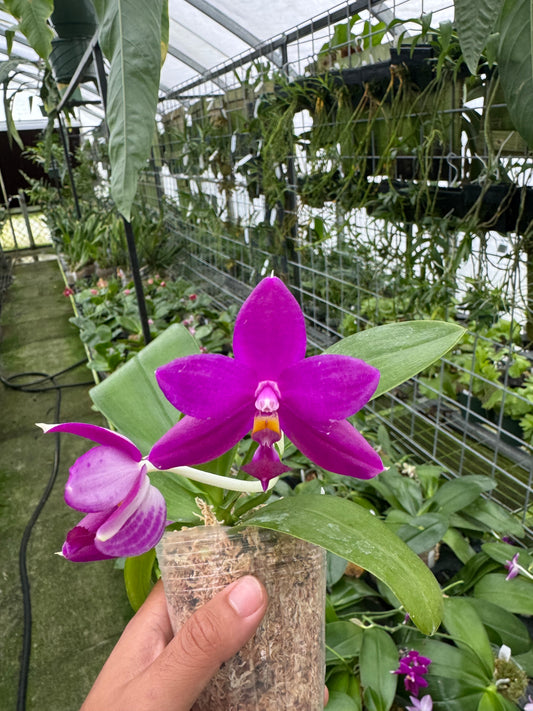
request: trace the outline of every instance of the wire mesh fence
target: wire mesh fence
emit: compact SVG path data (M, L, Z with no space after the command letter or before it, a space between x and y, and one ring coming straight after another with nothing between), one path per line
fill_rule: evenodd
M533 469L533 381L531 373L533 335L530 225L533 219L530 160L526 146L510 124L496 74L488 71L473 80L462 67L451 25L452 5L441 2L365 2L345 3L193 81L173 89L162 103L161 140L141 181L141 200L162 210L168 231L182 244L187 256L176 268L195 283L202 283L222 306L242 301L259 279L274 270L288 282L307 316L310 346L322 350L338 338L389 321L422 318L458 319L468 328L464 342L439 365L372 404L368 416L387 426L406 449L425 461L434 461L452 476L478 472L497 479L496 497L531 529L529 511Z

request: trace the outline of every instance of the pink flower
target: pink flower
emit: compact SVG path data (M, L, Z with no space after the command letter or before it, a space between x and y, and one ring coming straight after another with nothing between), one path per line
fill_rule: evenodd
M197 299L197 295L195 294L190 294L188 298L189 298L190 301L195 301Z
M92 288L91 290L90 288L90 293L94 296L99 294L98 289L96 289Z
M506 577L506 581L518 576L520 571L520 567L518 563L519 554L517 553L512 559L505 562L505 566L508 570L508 574Z
M63 291L63 295L66 297L69 297L74 295L74 291L70 287L66 287Z
M153 285L154 284L154 280L153 278L149 278L147 281L147 282L149 285Z
M131 294L131 290L128 288L127 288L123 290L123 292L126 296L127 295Z
M166 283L165 281L161 281L160 284L161 287L166 287Z

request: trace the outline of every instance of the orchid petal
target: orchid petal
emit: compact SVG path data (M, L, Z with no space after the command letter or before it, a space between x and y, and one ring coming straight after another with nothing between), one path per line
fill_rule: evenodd
M233 447L252 427L255 409L252 400L248 406L234 413L228 418L219 422L215 420L201 420L187 416L183 418L166 433L152 448L148 456L150 463L159 469L169 469L183 464L194 465L205 463L221 455Z
M108 509L124 500L134 485L137 477L144 465L137 461L132 460L128 454L111 446L101 445L93 448L78 458L70 469L70 474L65 489L65 500L68 505L75 509L90 513Z
M163 534L166 524L166 506L165 501L160 491L150 484L146 477L138 493L128 508L133 511L127 520L123 521L120 515L121 525L111 537L107 537L112 530L116 528L119 517L120 508L114 512L98 531L95 542L98 549L104 554L112 557L133 556L142 554L155 546Z
M264 491L268 488L268 484L270 480L291 470L281 462L278 454L272 446L268 446L260 445L254 454L253 458L248 464L241 467L241 469L250 475L258 479L261 483Z
M280 414L280 423L287 436L304 455L324 469L340 474L365 479L372 478L383 470L383 465L378 454L364 438L348 421L344 420L332 423L327 430L321 430L300 419L295 413L285 408Z
M107 559L113 557L108 555L97 549L94 542L96 533L99 527L106 519L110 515L110 510L98 513L91 513L86 516L72 529L68 533L62 548L62 555L67 559L74 562L87 562Z
M39 424L45 433L54 432L64 432L74 434L88 439L99 444L111 447L121 451L133 460L139 462L142 458L142 453L128 438L118 433L102 427L95 425L84 423L71 422L51 425Z
M324 422L344 419L360 410L371 398L377 387L379 380L379 371L361 360L347 356L323 354L311 357L285 369L280 375L277 382L279 387L283 404L305 421Z
M305 357L306 344L305 321L299 304L282 281L273 276L262 280L246 300L238 313L234 330L233 347L235 359L258 372L261 380L275 380L284 368L297 362Z
M249 368L226 356L215 354L202 354L179 358L156 370L156 378L159 386L170 403L181 412L199 419L222 418L226 419L229 413L240 409L253 399L258 379Z

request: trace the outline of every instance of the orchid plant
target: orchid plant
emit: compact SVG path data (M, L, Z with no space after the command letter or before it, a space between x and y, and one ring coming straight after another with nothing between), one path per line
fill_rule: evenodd
M442 606L441 590L426 566L381 520L353 502L333 496L310 494L280 498L275 489L278 478L290 469L283 461L285 436L310 460L330 472L368 480L384 470L380 456L348 420L373 398L395 387L442 356L460 340L463 330L452 323L419 321L391 324L349 336L321 354L306 357L305 319L299 304L279 278L264 278L243 304L235 322L232 357L201 353L188 332L181 326L173 326L92 391L93 401L119 432L84 423L41 425L46 432L69 432L89 439L97 444L72 465L65 492L66 504L86 515L68 534L61 553L74 562L129 556L128 574L142 578L152 571L153 549L167 527L199 524L207 509L214 519L229 525L266 527L315 543L364 568L388 585L422 632L431 634L439 624Z

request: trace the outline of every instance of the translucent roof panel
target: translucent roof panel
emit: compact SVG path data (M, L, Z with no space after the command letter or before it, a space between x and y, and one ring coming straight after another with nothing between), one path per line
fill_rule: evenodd
M307 58L317 54L322 44L331 36L332 24L357 13L367 17L371 15L385 22L398 18L404 20L418 18L424 14L433 13L434 23L453 18L453 0L356 0L340 3L329 0L219 0L169 0L169 51L161 73L160 94L165 95L173 88L183 86L201 77L218 66L230 65L232 57L245 56L254 48L274 38L293 35L296 28L307 25L331 12L336 12L339 18L329 25L327 21L317 31L307 35L305 40L289 43L287 57L291 70L298 72L309 63ZM7 57L5 31L14 25L12 16L0 10L0 62ZM13 46L13 55L29 60L38 60L24 38L17 32ZM34 70L29 66L12 82L14 86L18 80L29 89ZM95 98L93 85L86 85L83 90L85 95ZM271 57L275 64L281 63L279 52ZM214 80L215 87L221 88L223 79ZM94 107L91 112L91 123L96 112Z

